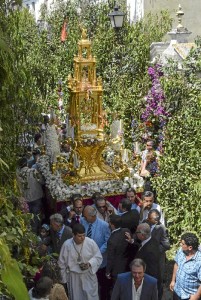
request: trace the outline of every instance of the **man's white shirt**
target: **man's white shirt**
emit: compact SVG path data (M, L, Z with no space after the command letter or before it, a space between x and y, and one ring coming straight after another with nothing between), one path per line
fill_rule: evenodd
M142 288L144 278L142 281L141 284L138 288L136 291L136 289L134 280L132 277L132 300L140 300Z

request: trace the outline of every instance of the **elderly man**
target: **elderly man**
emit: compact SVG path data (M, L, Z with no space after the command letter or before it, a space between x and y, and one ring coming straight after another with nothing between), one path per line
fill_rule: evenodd
M198 249L199 242L197 236L193 233L186 233L181 236L181 247L178 251L175 258L175 263L173 271L172 280L170 284L170 288L173 292L173 300L179 300L183 299L188 300L201 300L201 253Z
M51 228L50 230L51 244L53 252L59 254L62 246L64 242L72 237L72 229L69 227L64 225L63 216L60 214L57 213L51 216L50 217L50 224Z
M160 222L160 217L161 217L160 213L157 209L153 209L149 211L147 220L145 222L150 226L151 230L151 236L157 240L159 244L160 254L160 263L161 281L163 282L165 267L165 259L166 257L165 252L170 249L170 243L166 227L162 224Z
M100 288L100 299L106 300L109 299L108 290L108 280L105 275L106 271L106 257L107 243L111 233L110 231L109 224L106 222L102 220L97 217L97 211L95 207L91 206L86 206L83 211L83 217L84 217L81 221L85 229L86 235L88 237L94 240L98 246L103 257L103 261L97 273L98 280Z
M140 222L142 222L147 219L149 211L152 209L156 209L160 212L161 216L160 221L163 225L165 225L165 221L164 218L160 205L154 203L154 196L153 192L149 191L145 191L142 197L142 206L140 212Z
M123 273L118 275L112 294L111 300L130 300L134 299L143 300L157 300L158 298L157 284L157 280L149 275L145 274L146 266L143 260L141 259L135 259L131 262L130 266L131 272Z
M146 264L146 273L154 277L158 280L158 285L159 299L163 298L162 297L161 277L160 274L160 253L159 244L155 239L151 237L151 230L149 225L145 223L141 223L143 224L138 225L137 229L135 233L137 237L137 239L133 240L131 240L130 234L126 233L127 238L128 236L128 241L133 244L134 247L137 243L138 245L138 239L140 241L139 248L135 257L135 258L139 258L143 259Z
M65 242L62 247L59 258L59 265L61 270L62 280L64 284L67 284L69 295L71 300L98 300L98 285L97 280L96 273L102 261L102 256L98 247L96 243L91 239L85 236L85 227L81 224L75 224L73 228L73 237Z

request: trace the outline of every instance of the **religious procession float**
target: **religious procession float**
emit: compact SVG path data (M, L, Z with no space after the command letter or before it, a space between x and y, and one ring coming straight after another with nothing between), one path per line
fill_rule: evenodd
M96 71L96 60L91 51L91 42L87 37L86 32L83 28L81 40L78 43L78 55L74 57L74 74L68 76L68 88L70 96L69 106L66 108L65 133L65 137L63 142L68 146L70 152L66 153L60 152L60 143L54 122L54 118L51 118L44 134L45 150L39 161L39 168L46 180L46 185L52 197L57 202L63 201L75 194L79 193L85 198L90 198L96 191L106 196L122 195L128 187L132 187L141 192L143 187L143 180L137 172L139 167L139 161L134 161L130 152L124 148L123 129L122 120L114 120L111 129L111 133L108 137L104 132L104 118L102 106L103 86L101 77L97 78Z

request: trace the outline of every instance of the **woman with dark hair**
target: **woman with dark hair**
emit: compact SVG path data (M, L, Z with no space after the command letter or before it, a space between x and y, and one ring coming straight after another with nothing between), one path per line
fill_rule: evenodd
M32 288L29 292L30 300L37 300L35 299L43 300L47 300L51 299L49 297L52 287L53 283L52 279L46 276L39 278L39 281L36 282L35 287Z
M143 177L145 181L144 186L144 191L153 191L152 185L151 182L151 178L158 176L159 169L158 166L158 160L157 156L155 152L151 151L152 152L148 152L146 156L146 160L145 160L143 165L142 168L140 175L141 176Z
M41 278L47 276L51 278L53 282L53 286L50 294L48 299L51 300L68 300L65 290L62 284L60 284L61 282L61 278L60 269L57 263L57 260L53 258L52 258L44 264L41 274Z

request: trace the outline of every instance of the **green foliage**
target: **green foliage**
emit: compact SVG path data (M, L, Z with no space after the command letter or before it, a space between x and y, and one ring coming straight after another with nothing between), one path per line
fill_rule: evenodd
M1 80L0 95L0 118L2 130L2 142L0 152L0 156L10 167L11 172L15 166L16 156L20 154L22 145L24 144L24 140L26 133L33 133L38 121L38 116L40 116L41 106L38 97L39 94L35 79L32 74L27 55L32 47L32 43L38 39L34 32L35 23L32 17L27 10L15 10L4 16L2 20L2 32L4 28L4 38L9 46L9 51L2 50L0 53L0 61L2 61L2 66L0 80ZM0 178L6 181L8 173L3 172L4 176Z
M93 49L98 61L97 70L98 74L102 76L104 84L103 104L111 120L115 118L124 118L124 136L127 147L131 147L132 140L131 137L131 118L134 117L136 121L140 121L142 103L142 99L146 92L149 86L149 81L147 77L147 70L149 63L149 51L151 42L161 40L163 36L170 27L171 25L171 20L166 12L162 12L160 16L159 15L153 16L150 14L142 21L135 24L130 24L129 22L125 21L122 29L116 32L111 28L108 20L102 21L107 14L104 11L104 16L100 17L101 23L99 25L93 40ZM104 35L106 31L108 35Z
M10 254L9 249L5 243L5 240L1 239L0 240L0 254L1 260L0 258L2 269L1 274L1 278L3 282L7 287L9 291L14 297L17 300L23 300L21 299L28 300L29 296L20 271L16 260L11 258Z
M9 295L11 294L17 298L14 299L26 299L26 292L22 278L21 271L26 278L26 280L35 273L35 269L31 265L31 261L35 255L33 247L35 243L35 235L31 233L30 228L30 214L23 212L23 208L22 204L17 197L14 197L13 194L6 189L0 188L0 208L1 212L0 223L0 239L3 244L0 248L1 265L3 266L0 270L0 276L2 280L0 283L0 295ZM1 251L5 254L5 258L2 254ZM13 258L17 259L17 264L16 262ZM9 251L11 253L12 259L10 256Z
M194 76L192 82L191 69L189 61L193 59L191 55L185 63L185 73L178 72L174 66L170 64L168 72L163 83L166 98L172 113L172 117L169 122L165 131L165 136L164 155L160 161L160 177L153 179L158 195L158 200L165 212L172 241L176 243L182 232L187 231L191 231L200 232L201 227L200 214L201 207L199 199L201 195L201 179L200 175L201 169L201 162L200 158L201 152L201 135L200 131L201 125L200 86L201 80ZM194 51L197 57L198 49Z
M152 41L159 41L170 27L171 21L166 12L156 16L148 15L145 20L135 24L130 24L126 19L123 28L116 32L112 29L107 15L110 9L106 3L95 4L95 0L83 3L81 14L78 14L77 8L80 1L76 2L70 1L59 3L48 15L44 6L41 14L45 22L42 28L37 27L32 16L26 9L9 11L7 2L3 1L0 9L0 123L2 130L2 141L0 149L0 163L4 166L0 170L0 183L2 187L0 198L1 215L0 220L0 236L4 238L13 256L15 255L21 270L29 274L32 270L30 266L30 250L34 237L28 232L30 218L29 214L22 214L18 208L14 207L10 191L13 191L13 180L15 176L16 159L22 152L23 147L30 142L29 138L38 130L38 124L41 120L40 114L43 109L47 111L48 107L53 106L56 110L58 105L57 83L59 79L63 81L64 107L68 104L68 92L66 82L67 76L73 71L73 58L77 51L77 43L81 36L81 27L85 26L93 43L93 53L97 58L97 75L102 76L104 85L104 107L110 119L115 117L124 119L125 125L125 138L128 146L131 142L130 133L130 125L131 117L134 116L136 120L140 120L141 101L149 86L146 73L149 60L149 47ZM68 20L68 36L65 42L61 44L60 35L65 13ZM5 286L0 282L1 293L9 294ZM8 173L5 164L9 166Z
M37 34L37 42L31 50L29 54L30 64L31 69L36 79L36 84L40 91L41 98L47 110L48 106L52 106L56 110L58 106L57 99L58 99L57 88L57 83L60 79L64 83L62 88L64 95L64 103L67 104L68 95L66 82L68 74L72 73L73 63L73 58L77 51L77 42L80 35L76 5L68 1L55 7L51 14L46 15L43 11L45 24L44 25ZM68 18L68 35L67 40L62 44L60 40L61 29L64 21L64 11Z

